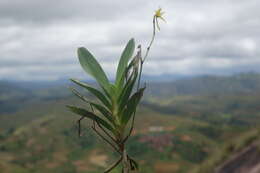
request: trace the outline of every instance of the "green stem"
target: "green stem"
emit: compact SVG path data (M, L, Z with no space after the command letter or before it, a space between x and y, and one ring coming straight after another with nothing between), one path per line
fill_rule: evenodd
M123 161L122 159L123 163L123 173L129 173L131 168L130 167L128 160L128 156L126 151L124 148L123 153L122 157L123 155Z
M155 24L156 16L154 16L153 19L153 31L152 38L148 47L147 48L146 53L142 61L143 63L145 61L149 53L151 47L154 41L156 33L156 28Z
M156 18L154 15L153 20L153 31L152 38L147 48L145 55L143 59L141 59L140 70L140 72L138 78L137 90L139 90L140 86L141 78L143 67L143 65L145 61L148 56L150 49L154 41L156 33L155 30L156 32L155 22Z

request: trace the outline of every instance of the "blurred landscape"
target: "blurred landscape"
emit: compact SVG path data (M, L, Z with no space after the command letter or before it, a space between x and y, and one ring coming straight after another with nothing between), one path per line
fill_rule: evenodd
M138 110L135 131L128 144L128 151L140 164L140 173L209 173L226 161L234 154L238 153L258 140L259 136L260 110L260 73L242 73L230 76L196 76L167 80L167 77L163 80L149 80L144 98ZM87 106L71 94L67 87L73 85L66 81L48 82L24 82L1 80L0 86L0 173L99 173L118 157L109 146L103 144L102 140L93 134L88 120L83 120L83 136L79 138L77 132L77 121L79 117L67 111L65 107L66 104L79 104L83 106ZM89 93L85 92L88 97L94 99ZM120 169L113 171L120 173Z

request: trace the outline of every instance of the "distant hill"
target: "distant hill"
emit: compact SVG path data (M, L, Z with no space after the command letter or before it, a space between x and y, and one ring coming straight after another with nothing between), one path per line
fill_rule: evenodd
M174 76L170 75L152 76L146 75L143 77L143 81L146 82L147 86L146 95L165 97L180 95L203 95L212 94L210 95L219 94L225 94L244 93L248 93L256 91L260 89L260 74L256 73L243 73L230 76L217 76L211 75L193 76ZM18 88L17 92L20 92L23 88L23 91L44 90L52 88L63 88L63 89L72 84L69 80L59 80L57 81L21 81L0 81L0 94L6 91L7 87L9 92L15 90ZM86 81L89 83L93 84L93 81ZM56 93L57 96L60 93Z
M32 93L31 91L20 87L19 85L16 85L10 82L4 81L0 81L0 113L3 112L9 112L17 110L17 108L19 108L21 104L19 103L23 103L26 100L31 97Z
M39 83L35 83L31 82L27 84L28 86L29 87L25 87L25 83L4 81L0 81L0 113L9 112L14 112L23 106L29 102L39 100L47 99L52 100L54 99L67 97L71 95L66 85L44 85L40 86Z
M244 73L231 76L214 76L206 75L208 76L186 77L175 77L182 79L174 80L173 81L173 77L169 77L169 81L166 80L168 76L165 76L161 81L157 79L152 82L148 82L147 87L145 94L146 98L158 98L167 99L171 98L175 96L186 95L218 95L244 93L252 93L260 91L260 74L254 73ZM24 102L32 99L52 99L63 98L71 95L71 94L67 87L73 84L68 81L62 80L58 81L50 81L46 82L42 81L33 82L5 81L0 81L0 112L11 111L15 109L15 107L20 106L15 101ZM143 81L147 78L152 78L146 76ZM93 81L89 81L89 82L93 84ZM11 103L12 101L13 105L10 107Z
M220 95L227 94L246 93L250 93L260 91L260 74L252 73L245 73L243 74L239 74L231 76L202 76L185 79L182 79L171 82L172 81L161 83L160 82L154 83L149 83L148 86L146 95L164 98L180 95Z

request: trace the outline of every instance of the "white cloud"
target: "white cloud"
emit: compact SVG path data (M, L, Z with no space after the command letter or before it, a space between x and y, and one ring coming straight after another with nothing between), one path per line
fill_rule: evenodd
M150 39L152 29L151 18L155 9L161 6L166 12L165 16L167 23L161 22L161 31L157 36L145 68L145 74L194 74L229 73L253 70L258 70L260 52L257 48L260 42L260 12L258 8L260 4L259 0L250 0L246 1L238 0L185 0L139 1L135 0L124 2L118 1L103 1L99 0L93 1L73 1L67 0L55 2L51 1L15 0L11 1L3 0L0 4L0 79L10 78L15 79L55 79L62 78L72 75L76 77L82 77L83 73L76 56L76 47L85 46L96 56L110 76L114 74L118 59L128 39L135 36L137 44L141 43L144 50Z

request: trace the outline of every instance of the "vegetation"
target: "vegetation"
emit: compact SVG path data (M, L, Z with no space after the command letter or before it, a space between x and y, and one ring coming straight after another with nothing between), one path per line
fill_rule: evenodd
M188 173L198 166L202 173L209 171L224 161L232 154L239 151L258 137L257 126L259 125L260 117L258 106L260 101L259 92L257 88L247 92L219 94L186 94L173 96L169 94L165 96L156 96L156 93L151 94L151 88L147 87L147 93L137 112L135 128L127 144L127 149L140 165L140 173L164 172ZM33 89L29 89L23 92L26 99L14 110L5 110L0 113L0 170L6 173L24 172L29 173L62 173L66 171L73 173L99 173L118 157L117 153L107 152L108 146L98 139L90 129L91 122L83 120L81 138L77 138L77 117L71 116L71 113L64 110L64 105L73 103L81 107L86 105L69 93L64 86L60 86L60 90L64 89L65 92L52 92L56 87ZM171 94L171 88L168 83L161 83L157 89ZM9 83L9 93L18 92L20 87L15 84ZM7 100L17 100L13 93L11 98L5 97L6 104L14 104ZM258 82L256 75L246 75L256 83ZM112 172L120 173L120 166ZM230 77L230 84L236 77ZM176 81L173 87L181 81ZM88 96L92 101L94 97ZM16 98L20 98L20 93ZM211 90L217 90L212 87Z

